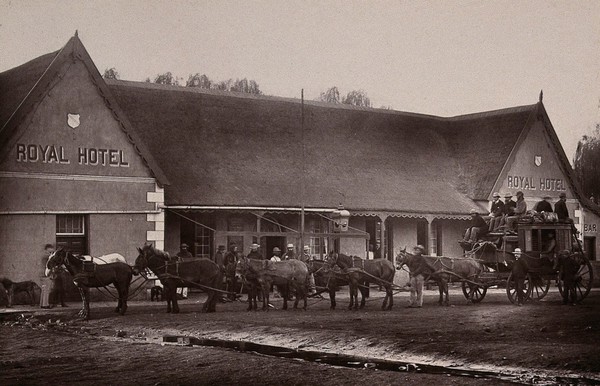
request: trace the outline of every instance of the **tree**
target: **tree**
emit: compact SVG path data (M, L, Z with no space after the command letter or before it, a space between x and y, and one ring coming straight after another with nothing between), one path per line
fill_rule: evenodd
M594 132L589 136L585 134L578 143L573 163L575 173L578 178L584 194L588 198L593 195L597 201L600 196L600 168L598 167L600 164L600 123L596 124Z
M324 92L321 92L319 97L316 99L323 102L338 104L336 103L340 103L340 94L338 89L335 85Z
M371 107L371 102L366 93L362 90L353 90L348 93L343 99L342 97L342 103L357 106L367 107Z
M113 67L111 68L109 68L105 69L103 76L104 79L116 79L116 80L120 79L120 75L118 71Z
M259 88L259 85L253 80L248 81L247 77L242 79L237 79L232 85L229 91L240 92L258 95L261 95L262 93Z
M208 77L208 76L204 74L200 75L199 73L193 74L195 75L190 74L188 79L186 83L186 87L198 87L202 89L210 89L212 86L212 82Z
M178 79L170 72L165 72L167 73L159 74L154 78L154 83L158 84L173 85L178 85L180 84Z

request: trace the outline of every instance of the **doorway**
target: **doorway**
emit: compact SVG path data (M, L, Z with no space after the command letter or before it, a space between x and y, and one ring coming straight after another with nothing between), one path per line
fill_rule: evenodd
M282 236L263 236L260 242L262 253L268 261L273 255L273 248L278 247L282 251L281 256L284 252L286 250L285 245L286 238Z

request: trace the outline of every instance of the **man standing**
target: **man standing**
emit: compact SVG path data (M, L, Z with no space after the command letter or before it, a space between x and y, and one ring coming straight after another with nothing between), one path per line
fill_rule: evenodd
M564 222L573 222L569 215L569 212L566 205L566 195L563 191L559 195L559 200L555 205L555 212L557 215L559 221Z
M529 271L529 267L525 259L520 258L522 252L520 248L516 248L513 253L515 258L515 261L512 266L511 273L515 284L515 288L517 300L517 306L523 306L526 294L525 293L525 286L524 282L526 278Z
M186 243L182 243L180 246L180 250L176 255L176 260L179 262L189 261L189 260L193 259L193 255L190 253L188 249L189 247Z
M40 279L41 292L40 301L40 308L50 308L50 303L49 299L52 288L53 281L48 277L50 273L46 277L46 269L49 256L56 250L52 244L46 244L40 261L41 263L39 272L41 272Z
M278 247L274 247L272 253L273 251L273 256L269 259L272 261L276 262L281 261L281 251Z
M507 217L507 226L508 230L514 232L515 230L515 223L526 214L527 210L527 205L524 199L524 195L522 191L517 191L517 200L515 208L514 207L513 215Z
M306 244L303 248L303 253L301 259L308 267L309 261L313 258L310 254L310 246ZM310 294L312 294L316 292L316 288L315 279L313 273L311 272L309 276L309 282L308 289Z
M297 258L295 254L294 247L295 246L291 243L287 244L287 250L285 254L283 255L282 260L296 259Z
M221 271L224 271L224 260L225 246L223 245L219 245L216 253L215 253L213 261L221 268Z
M248 259L263 260L264 260L264 258L258 251L258 247L259 249L260 245L256 243L252 243L251 246L249 254L247 256Z
M235 300L235 294L232 293L236 291L237 281L235 273L237 261L238 259L237 255L238 251L237 246L233 241L229 245L229 250L224 256L224 262L225 272L227 287L227 291L231 293L228 296L231 301Z
M577 276L580 268L579 253L575 253L571 254L568 250L559 251L560 278L563 282L564 286L562 293L564 305L570 304L575 305L577 304L577 294L576 290L577 280Z
M181 263L186 261L190 261L193 259L193 255L188 250L189 246L185 243L180 244L180 251L176 254L175 259L176 263ZM188 295L188 287L184 287L180 288L177 288L177 294L181 295L182 299L187 299Z
M498 192L494 192L493 195L493 202L492 200L489 216L491 217L489 223L489 232L496 230L500 225L504 212L504 203L500 199L500 195Z
M408 264L410 276L410 301L407 308L421 308L423 303L423 289L425 277L425 274L428 273L428 268L425 261L423 260L422 255L424 252L424 248L422 245L418 245L413 248L413 255Z

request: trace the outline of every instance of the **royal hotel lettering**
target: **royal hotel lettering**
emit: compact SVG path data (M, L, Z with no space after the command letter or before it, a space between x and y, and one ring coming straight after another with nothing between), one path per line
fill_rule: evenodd
M17 144L16 158L17 162L34 163L43 163L70 164L72 160L67 157L64 146L49 145ZM82 165L121 167L129 167L129 163L125 160L123 150L80 147L77 150L77 162Z
M565 183L563 179L545 178L539 178L539 180L532 177L516 176L507 176L507 186L509 189L530 190L534 191L538 189L542 191L566 191Z

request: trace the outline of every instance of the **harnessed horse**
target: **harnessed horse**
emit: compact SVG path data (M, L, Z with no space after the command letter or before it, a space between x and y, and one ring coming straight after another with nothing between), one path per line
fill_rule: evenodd
M477 278L485 269L483 265L474 259L470 258L455 258L421 255L419 258L424 260L430 271L428 276L437 283L439 292L439 305L449 305L448 283L454 281L472 280ZM404 264L410 268L414 266L417 256L410 253L403 249L397 257L397 265L400 270Z
M222 282L222 274L218 265L210 259L204 258L198 258L182 262L174 262L170 260L169 256L166 252L155 248L151 245L145 245L141 248L138 248L139 255L135 261L134 272L141 272L148 268L158 277L164 287L164 296L167 302L167 312L179 313L179 307L177 302L176 289L179 287L193 287L203 289L208 293L208 297L202 308L203 312L215 312L218 298L216 290L220 290Z
M340 268L336 266L332 266L325 261L311 259L308 263L309 270L314 276L316 286L324 288L328 292L330 300L330 309L336 309L336 292L343 286L348 286L352 280L357 281L360 274L355 272L343 273ZM361 302L364 306L366 296L368 298L368 289L360 285L358 289L361 294ZM349 310L353 307L352 303L349 304ZM348 276L355 276L351 279Z
M328 261L333 265L337 264L344 272L351 273L358 273L358 275L349 275L350 289L350 308L354 305L354 309L358 309L358 287L363 286L368 287L369 283L372 282L379 284L385 288L386 294L382 306L382 310L391 310L393 303L393 282L395 271L394 265L389 260L383 259L365 260L357 256L350 256L339 253L331 253L328 257ZM364 297L362 298L360 308L364 308L365 302Z
M84 305L78 315L85 319L89 319L90 315L89 298L89 293L83 288L94 288L103 287L113 284L118 292L118 305L114 311L124 315L127 308L127 299L130 285L133 274L131 267L127 264L120 261L103 264L95 264L73 254L61 248L59 248L49 256L46 266L46 272L50 271L57 266L64 265L72 276L75 284L78 288Z

